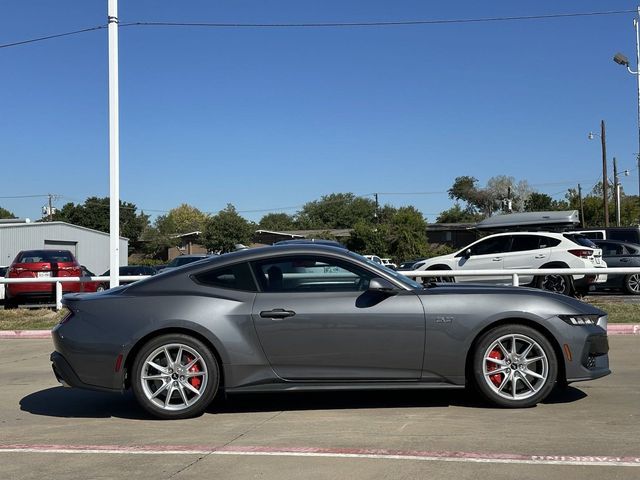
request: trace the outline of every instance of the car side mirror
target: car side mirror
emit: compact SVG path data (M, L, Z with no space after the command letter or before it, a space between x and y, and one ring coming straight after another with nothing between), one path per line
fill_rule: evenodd
M464 252L464 258L470 258L472 256L472 252L471 249L466 249Z
M397 287L389 281L383 278L375 277L370 280L369 284L368 291L384 293L391 293L397 291Z

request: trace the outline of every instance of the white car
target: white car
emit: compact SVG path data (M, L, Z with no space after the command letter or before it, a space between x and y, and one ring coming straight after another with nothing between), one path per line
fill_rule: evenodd
M4 300L5 296L5 284L0 284L0 300ZM0 266L0 278L4 278L7 270L9 268L6 266Z
M511 276L508 270L521 269L570 268L607 268L606 264L602 258L602 251L586 238L572 234L544 232L514 232L496 234L485 237L452 254L435 257L421 261L414 266L413 270L505 270L505 275L498 277L476 276L458 276L446 277L445 280L455 279L456 282L467 282L497 284L511 284ZM607 275L540 275L538 276L520 276L520 283L567 295L577 291L582 293L586 292L592 283L603 283L607 280Z

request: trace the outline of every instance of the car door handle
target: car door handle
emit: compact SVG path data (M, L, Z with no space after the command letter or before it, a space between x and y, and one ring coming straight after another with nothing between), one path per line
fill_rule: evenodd
M626 263L627 263L631 260L627 258L623 258L619 260L621 261L619 262Z
M502 258L500 257L495 257L497 258L493 258L492 261L496 262L498 261L502 261Z
M544 254L538 254L540 255L535 255L534 258L537 259L545 258L547 256Z
M275 320L283 319L285 318L294 316L296 314L294 311L282 309L272 309L274 310L262 311L260 313L261 318L271 318Z

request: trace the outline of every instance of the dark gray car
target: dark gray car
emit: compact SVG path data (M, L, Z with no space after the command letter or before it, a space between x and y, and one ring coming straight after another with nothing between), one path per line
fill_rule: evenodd
M602 249L602 255L609 268L621 268L640 267L640 245L631 243L613 240L608 240L590 239L598 248ZM631 274L609 274L605 283L596 285L600 288L619 288L632 295L640 295L640 274L633 273Z
M556 384L594 379L609 374L606 313L569 297L526 288L461 285L439 285L426 287L347 250L328 246L296 245L246 250L204 260L125 286L98 294L64 296L63 303L71 312L52 330L55 350L51 356L55 377L68 386L119 392L131 388L140 404L151 413L162 418L183 418L201 414L218 392L239 393L292 390L458 388L473 385L491 402L506 407L527 407L542 401Z

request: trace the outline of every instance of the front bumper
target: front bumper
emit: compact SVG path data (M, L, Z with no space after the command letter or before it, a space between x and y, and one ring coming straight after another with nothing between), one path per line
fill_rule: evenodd
M580 343L571 345L566 344L571 354L567 354L567 348L563 348L565 357L566 375L566 379L567 383L597 379L610 374L608 354L609 349L608 340L606 333L595 332L590 334Z

